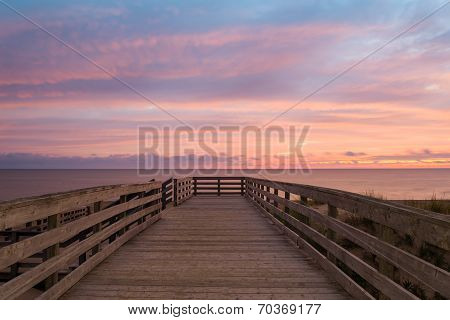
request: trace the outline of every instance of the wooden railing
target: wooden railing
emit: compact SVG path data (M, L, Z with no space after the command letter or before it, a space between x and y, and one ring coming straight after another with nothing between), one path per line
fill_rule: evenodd
M174 204L175 206L179 205L193 196L193 188L192 190L193 182L193 178L191 177L186 177L182 178L175 178L173 179L174 189L174 193L175 197L174 200Z
M304 185L246 177L183 177L142 184L108 186L92 188L0 203L0 283L0 299L28 298L49 299L58 298L92 269L122 245L149 225L159 220L163 209L179 205L194 195L222 196L232 194L245 196L266 215L299 247L303 248L325 270L355 298L370 299L386 299L450 298L449 252L450 240L450 216L443 215L365 196L343 191Z
M166 209L168 207L173 205L174 201L174 178L170 178L168 179L162 183L162 210Z
M290 237L293 242L307 252L354 297L365 299L385 299L450 298L450 276L448 268L450 225L450 217L343 191L303 185L252 178L246 178L246 194L251 202L263 212L268 215L277 226ZM434 259L426 259L426 250Z
M60 296L103 260L131 238L151 224L160 219L161 209L161 182L153 182L144 184L105 186L6 202L0 203L0 231L18 234L39 220L46 220L46 228L40 232L30 233L22 238L6 236L0 249L0 271L7 273L13 271L15 277L0 285L0 299L14 299L28 297L33 292L32 297L40 299L54 299ZM80 216L75 219L66 219L62 225L61 212L81 210L90 214ZM39 261L23 274L19 269L26 264L26 261L33 258Z
M244 195L245 191L245 177L193 177L193 184L194 195L212 195L219 196L224 195L239 194Z

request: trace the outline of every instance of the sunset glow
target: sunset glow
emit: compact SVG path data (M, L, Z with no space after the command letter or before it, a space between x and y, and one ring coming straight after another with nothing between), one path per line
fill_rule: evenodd
M442 1L344 1L340 2L288 1L189 2L177 1L121 2L123 1L70 1L14 1L16 8L97 63L156 102L166 110L195 129L201 126L261 126L321 86L334 76L409 27L439 5ZM356 67L348 73L272 123L278 126L311 127L302 152L312 168L392 168L450 167L450 5ZM0 5L0 167L30 166L37 158L41 164L72 159L71 166L76 167L76 159L96 158L107 167L132 167L135 162L139 126L178 126L178 122L126 87L6 7ZM281 147L275 154L288 152Z

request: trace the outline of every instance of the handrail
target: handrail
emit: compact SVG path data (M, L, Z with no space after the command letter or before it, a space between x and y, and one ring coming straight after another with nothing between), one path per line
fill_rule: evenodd
M367 298L418 299L431 294L438 297L450 298L450 275L448 271L427 261L407 250L403 246L399 247L392 243L402 237L406 238L417 235L425 228L434 228L434 236L424 235L420 240L423 244L430 243L441 248L434 248L448 254L445 243L450 231L449 217L404 206L398 206L385 201L370 198L344 191L247 177L246 182L247 196L251 202L267 215L299 246L304 248L326 270L345 288L356 297ZM341 216L347 213L362 217L366 228L346 223ZM323 203L328 211L323 213L311 207L309 199ZM361 249L368 253L370 257L360 254ZM399 221L403 221L403 225L398 225ZM293 199L294 194L299 200Z
M4 240L7 244L0 248L0 271L10 269L11 277L0 286L0 299L17 299L34 287L41 289L43 293L37 298L57 298L119 247L138 233L161 217L161 193L162 185L159 181L141 184L119 185L90 188L0 203L0 230L5 230ZM65 211L83 209L90 213L61 223ZM25 233L20 231L35 225L37 220L47 220L45 229L34 233ZM41 261L25 272L17 272L20 267L27 264L26 260L33 256L41 257ZM22 239L8 236L15 234L28 235Z
M191 177L186 177L182 178L175 178L173 179L174 191L174 204L175 206L179 205L193 196L193 178Z
M32 288L39 288L41 292L37 299L51 299L58 298L92 269L126 242L149 225L159 220L164 209L182 204L193 196L202 195L216 196L241 195L246 197L299 247L304 250L347 291L354 297L363 299L384 298L398 299L439 298L450 298L449 250L450 242L450 217L411 207L340 190L248 177L194 177L170 178L163 182L153 182L138 184L103 186L9 201L0 203L0 278L7 282L0 285L0 299L12 299L21 297ZM435 259L429 259L430 252Z
M173 206L174 194L174 182L173 184L174 179L171 177L162 183L162 210L167 209L165 208L172 204Z
M244 195L245 191L245 177L220 177L193 177L194 187L193 185L194 195L218 195L216 196L236 194Z

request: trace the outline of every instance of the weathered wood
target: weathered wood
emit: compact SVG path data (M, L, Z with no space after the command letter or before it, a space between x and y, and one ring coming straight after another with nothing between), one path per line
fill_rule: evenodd
M394 246L380 240L373 236L333 218L325 216L313 209L304 205L287 200L273 194L265 194L270 198L281 203L296 212L298 212L332 230L341 236L346 238L363 248L381 257L409 274L421 282L429 286L446 297L450 297L450 273L427 262L413 255ZM261 191L250 186L249 189L256 193Z
M17 298L43 280L46 289L40 299L57 298L73 286L64 297L90 297L94 298L131 297L139 298L188 297L282 298L291 293L298 298L346 298L342 288L356 298L373 299L372 295L355 282L353 273L357 274L380 292L380 297L399 299L416 299L417 297L402 287L394 277L394 269L429 289L449 298L450 294L450 276L448 272L394 246L394 233L414 236L419 243L428 243L445 250L448 246L450 218L440 215L339 190L260 179L240 177L185 177L147 184L108 186L0 203L0 228L20 226L20 234L30 238L18 238L0 249L0 269L20 267L29 269L0 286L0 299ZM374 222L379 239L338 219L338 208L348 211ZM370 265L338 243L346 239L375 256L379 264ZM326 215L308 206L308 198L325 204L329 207ZM188 296L184 288L201 285L208 288L221 284L224 289L207 291L195 290ZM273 232L253 210L250 204L257 208L281 233ZM125 244L130 239L160 218L163 208L166 218L149 230ZM43 253L47 254L46 260L38 265L23 260ZM58 272L66 273L78 256L81 264L58 282ZM131 288L126 293L119 289L108 290L102 289L106 285ZM311 256L329 275L316 268L307 256ZM175 288L175 292L158 290L163 286ZM55 224L55 217L61 218L61 225ZM292 200L292 195L300 197L300 202ZM334 278L342 287L336 285L328 276ZM286 246L290 241L297 249ZM243 286L243 292L232 291ZM99 201L108 201L103 207ZM179 206L168 209L173 203ZM89 288L82 289L84 284L88 284ZM187 202L194 195L199 196ZM14 211L19 217L12 217Z
M353 193L344 191L312 186L289 183L278 181L272 181L254 178L246 178L250 181L270 186L270 187L282 189L293 194L302 195L323 202L359 215L363 217L396 230L427 242L448 251L450 248L450 216L447 215L437 214L423 210L405 206L394 203L376 199Z
M285 226L274 218L272 220L277 224L280 229L284 231L295 244L300 248L306 251L309 255L313 257L318 264L325 270L349 293L355 298L360 299L374 299L371 295L362 288L342 271L336 266L329 261L319 252L307 242L291 230ZM250 201L262 211L268 214L272 217L256 200L250 198ZM277 208L280 212L284 212Z
M156 182L151 183L126 185L118 185L90 188L73 191L41 196L18 200L4 202L0 203L0 230L2 230L24 224L28 222L46 218L51 215L56 214L76 208L89 205L94 202L116 197L121 195L144 191L160 187L162 183Z
M62 242L74 236L84 230L108 219L122 212L156 200L160 198L161 194L156 194L111 207L61 226L48 231L12 244L6 247L0 248L0 270L35 253L43 250L51 246L56 242Z
M147 208L123 219L107 227L101 231L82 241L78 244L69 248L65 251L54 257L44 262L27 272L0 286L0 299L15 299L48 276L69 265L74 258L78 257L81 253L85 252L97 244L101 242L124 227L136 221L140 218L153 212L161 207L161 203Z
M125 243L149 226L157 221L161 218L161 212L148 220L132 229L116 241L109 245L98 254L91 258L83 265L77 268L54 286L40 295L37 299L57 299L74 285L84 276Z
M166 210L160 222L147 229L121 247L85 276L61 298L66 299L94 297L96 299L127 298L153 299L164 297L171 299L182 297L186 299L204 298L215 299L226 297L255 299L261 297L272 299L284 298L295 299L342 299L349 298L348 294L334 282L313 262L274 229L251 205L243 196L202 196L195 197L179 206Z
M56 256L59 252L59 243L57 240L56 242L45 250L45 258L46 260L51 259L51 258ZM47 230L57 229L60 223L58 214L54 214L56 215L49 216L47 219ZM44 287L47 289L54 285L58 280L58 272L56 272L45 279Z
M338 259L345 264L352 270L356 272L380 291L392 299L418 299L418 298L399 285L394 282L360 259L327 238L315 230L296 219L290 215L269 204L269 210L274 214L278 216L304 234L312 240L320 245ZM327 258L333 262L333 259Z

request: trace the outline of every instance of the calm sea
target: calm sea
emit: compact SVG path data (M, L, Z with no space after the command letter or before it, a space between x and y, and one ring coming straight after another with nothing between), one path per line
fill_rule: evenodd
M265 171L263 173L266 178L339 189L360 193L373 193L382 195L390 199L428 199L434 194L439 198L450 199L450 169L324 169L320 170L313 170L308 176L300 173L283 174ZM137 170L86 170L0 170L0 201L64 191L102 185L143 182L154 178L160 180L172 176L174 172L158 173L152 173L146 176L138 175ZM242 172L236 171L232 173L219 170L215 175L243 175ZM209 174L209 172L188 172L192 175L200 175ZM257 176L257 174L248 172L245 174Z

